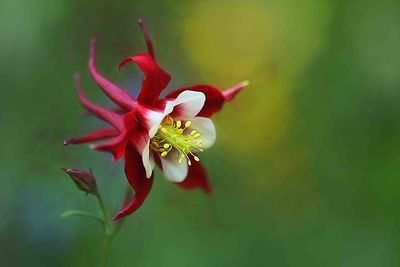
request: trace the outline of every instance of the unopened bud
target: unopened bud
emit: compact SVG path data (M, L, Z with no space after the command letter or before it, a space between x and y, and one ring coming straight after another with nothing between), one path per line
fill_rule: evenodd
M64 172L68 174L79 190L83 191L87 194L92 193L90 194L97 195L98 191L96 181L90 170L90 173L82 170L65 168L61 168Z

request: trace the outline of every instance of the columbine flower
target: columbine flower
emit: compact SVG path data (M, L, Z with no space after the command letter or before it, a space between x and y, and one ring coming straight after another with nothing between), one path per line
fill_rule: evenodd
M152 43L142 21L138 20L146 41L147 53L143 53L127 58L120 63L120 68L130 62L135 63L142 71L144 75L144 80L137 100L99 74L96 68L96 42L92 39L89 63L89 73L100 88L118 107L112 110L106 109L91 103L84 95L80 85L79 75L75 75L75 83L78 97L83 107L102 120L110 124L112 128L99 129L87 135L64 141L64 145L88 143L105 139L111 140L95 145L90 145L93 150L111 152L114 160L124 157L125 169L127 180L136 193L129 203L114 216L116 220L133 212L139 208L150 191L153 180L153 170L156 164L160 167L166 179L186 189L200 188L208 194L211 190L205 172L200 163L200 153L212 146L216 138L216 133L214 125L210 118L214 113L220 110L225 102L233 99L248 83L243 82L229 89L221 91L211 85L197 85L176 90L167 95L164 99L159 99L160 92L169 84L170 76L160 68L155 60Z

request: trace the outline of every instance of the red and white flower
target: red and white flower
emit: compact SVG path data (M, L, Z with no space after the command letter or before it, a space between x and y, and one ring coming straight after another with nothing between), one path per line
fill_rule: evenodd
M118 107L112 110L101 107L92 103L84 96L80 83L79 74L74 77L79 100L85 109L102 120L110 124L111 128L99 129L87 135L70 139L64 141L64 145L88 143L106 139L110 139L100 144L90 145L93 150L111 152L114 160L124 157L126 178L136 193L129 203L116 214L113 219L117 220L135 211L140 207L150 191L153 180L153 171L156 165L160 167L166 179L186 189L200 188L208 194L211 190L204 170L200 163L199 154L213 145L216 138L215 126L210 118L213 114L221 109L224 103L233 99L248 83L243 82L229 89L221 91L211 85L197 85L176 90L167 95L164 99L159 99L160 92L169 84L170 76L160 68L155 60L152 43L142 21L138 21L144 35L148 51L125 59L118 65L121 67L131 62L136 64L142 71L144 75L144 80L139 94L136 100L123 90L100 75L96 68L96 42L92 39L89 63L89 73L100 88Z

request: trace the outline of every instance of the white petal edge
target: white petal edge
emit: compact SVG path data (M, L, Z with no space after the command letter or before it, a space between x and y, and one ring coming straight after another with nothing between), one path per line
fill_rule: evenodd
M142 159L143 165L145 169L147 179L148 178L150 178L152 174L155 164L154 158L152 153L150 153L149 141L148 141L142 153Z
M177 158L179 153L175 150L169 153L167 157L163 158L161 157L162 172L166 180L178 183L184 181L187 176L188 172L188 167L186 158L185 158L180 165Z
M201 135L200 137L203 141L202 149L207 149L211 147L215 142L216 138L216 130L214 124L211 119L203 117L194 117L196 118L189 119L192 123L190 129L191 130L196 130Z
M160 112L149 109L147 109L145 113L145 118L149 128L148 134L150 139L151 138L154 137L157 131L159 126L165 117L167 115L173 110L171 109L170 111L166 109L165 108L164 112Z
M150 138L154 137L157 131L159 126L165 117L173 111L175 107L180 106L182 114L178 117L173 119L185 119L189 117L194 117L200 112L204 105L205 101L205 93L187 90L179 94L175 100L171 101L167 101L163 112L147 109L145 112L145 116L149 129L148 133Z
M164 113L168 114L172 112L175 107L180 106L182 113L181 115L173 119L184 119L190 117L194 117L200 112L204 105L206 97L205 97L204 93L190 90L186 90L179 94L175 100L167 102Z

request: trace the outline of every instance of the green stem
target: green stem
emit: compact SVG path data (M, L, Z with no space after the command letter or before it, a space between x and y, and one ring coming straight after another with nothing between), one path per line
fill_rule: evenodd
M105 237L103 243L102 251L100 257L100 266L102 267L106 267L107 265L109 250L110 245L113 238L120 228L122 224L123 220L119 220L119 221L113 224L110 223L107 211L99 192L97 192L96 197L97 197L101 212L103 216L103 223L105 231ZM128 185L125 192L125 196L123 202L124 206L130 198L132 194L132 191L129 185Z
M103 242L103 246L102 251L100 257L100 266L102 267L106 267L107 265L107 261L109 252L110 242L112 238L113 232L112 226L109 221L107 211L103 201L99 192L96 195L100 208L103 218L103 222L105 233L105 238Z
M110 244L112 239L112 235L107 235L106 233L106 236L104 240L103 245L102 252L100 256L100 267L105 267L107 266L107 262L108 258Z
M98 200L101 212L103 216L104 222L105 224L109 225L108 216L104 203L99 193L96 196Z

